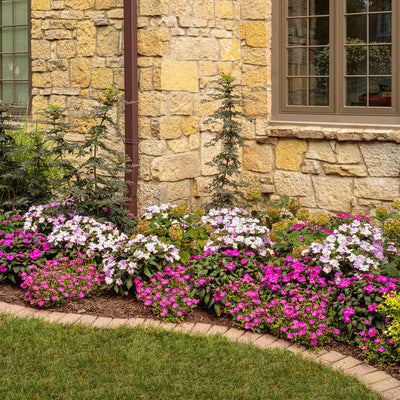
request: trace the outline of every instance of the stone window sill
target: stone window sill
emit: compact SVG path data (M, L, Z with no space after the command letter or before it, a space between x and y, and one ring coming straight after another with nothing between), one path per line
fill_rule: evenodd
M292 138L318 140L336 140L340 142L346 141L357 142L370 142L374 141L385 142L391 142L400 143L400 129L347 129L342 129L327 127L304 126L282 125L275 125L273 126L269 126L265 133L268 138ZM257 137L256 140L261 142L267 138L265 137Z

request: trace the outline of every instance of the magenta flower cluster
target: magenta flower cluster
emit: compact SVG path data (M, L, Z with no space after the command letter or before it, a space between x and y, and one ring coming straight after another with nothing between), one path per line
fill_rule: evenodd
M184 266L178 266L174 268L166 266L164 271L159 271L155 276L151 278L149 282L145 282L138 278L134 280L136 286L137 298L143 302L154 313L166 321L171 322L181 322L186 314L187 314L200 302L194 296L194 292L191 288L191 278L186 273Z
M81 253L72 261L68 257L47 261L43 266L36 266L32 265L28 273L25 272L20 274L22 281L21 287L26 289L25 296L29 304L41 307L48 307L54 305L59 305L67 300L85 298L98 293L104 279L103 274L97 271L96 266L88 261L81 258Z

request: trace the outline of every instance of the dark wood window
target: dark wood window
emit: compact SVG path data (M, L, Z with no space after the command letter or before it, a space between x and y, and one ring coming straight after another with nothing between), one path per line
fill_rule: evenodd
M349 122L356 124L358 115L360 123L370 123L362 117L370 116L376 115L375 124L400 124L398 78L398 48L400 44L398 27L400 0L283 0L273 4L273 53L280 56L272 59L279 60L273 67L273 119L289 120L303 119L302 115L307 115L312 122L312 115L318 115L321 122L345 122L342 117L349 117Z
M17 107L26 108L29 102L30 80L29 43L29 4L30 0L1 0L0 5L0 42L1 46L0 57L0 99L5 102L12 103Z

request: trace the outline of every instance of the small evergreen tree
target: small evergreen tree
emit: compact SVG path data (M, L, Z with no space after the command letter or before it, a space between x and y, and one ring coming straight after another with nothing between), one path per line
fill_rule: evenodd
M239 152L240 148L244 147L243 139L240 133L241 129L240 117L250 120L250 118L240 111L245 104L243 96L235 93L235 91L240 85L234 83L235 78L228 75L224 75L217 81L218 85L215 94L210 95L214 101L221 101L221 105L210 117L206 122L211 122L222 121L222 129L211 141L206 144L206 147L213 146L220 142L222 146L221 152L206 164L217 169L217 174L210 184L206 187L206 191L212 195L211 201L205 206L209 208L231 207L243 204L241 199L244 195L241 190L242 187L247 185L240 177L239 169L240 165Z

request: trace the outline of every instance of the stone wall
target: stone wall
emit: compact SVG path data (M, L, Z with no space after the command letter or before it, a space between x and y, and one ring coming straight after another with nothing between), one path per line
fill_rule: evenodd
M203 146L215 133L215 129L204 122L215 109L214 103L203 103L221 72L231 74L244 86L243 93L259 99L247 103L246 111L255 121L243 124L243 133L247 146L242 153L242 175L252 185L260 188L265 198L277 199L284 193L296 198L307 208L332 212L370 213L377 203L388 202L399 197L400 149L400 131L351 130L284 126L269 126L271 97L271 0L140 0L138 20L140 151L139 205L163 202L186 202L195 207L204 201L204 188L216 171L205 164L219 150Z
M230 74L236 77L238 82L246 85L246 93L259 100L248 102L246 112L256 118L254 123L245 125L245 137L250 140L256 138L256 133L265 131L270 111L269 105L270 89L270 0L243 0L227 1L205 0L140 0L138 21L139 107L140 162L139 205L163 202L178 202L185 201L194 207L204 201L202 190L216 171L205 164L217 153L218 149L203 146L213 137L216 128L204 123L208 116L214 112L215 104L204 101L221 73Z
M112 87L122 91L124 87L123 47L123 0L31 0L31 24L32 94L32 113L34 117L50 103L67 109L71 119L82 114L92 102L88 97L95 97L98 89ZM83 134L85 130L84 122L80 121L81 127L77 130ZM115 115L117 119L123 115Z

